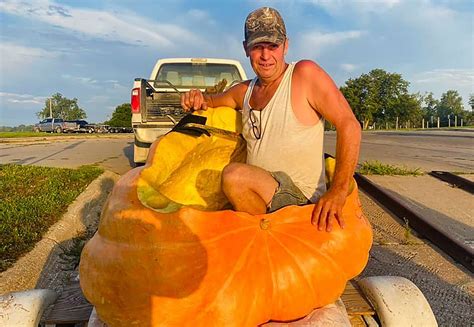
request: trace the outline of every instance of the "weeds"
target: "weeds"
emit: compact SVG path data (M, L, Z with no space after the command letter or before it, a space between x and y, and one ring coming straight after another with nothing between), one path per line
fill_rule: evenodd
M405 224L404 225L404 235L405 239L404 244L410 244L411 242L412 236L413 238L413 233L411 227L410 228L408 219L404 218L403 219Z
M405 167L399 167L394 165L384 164L376 160L372 161L364 161L358 170L360 174L367 175L406 175L419 176L424 174L419 168L412 169Z

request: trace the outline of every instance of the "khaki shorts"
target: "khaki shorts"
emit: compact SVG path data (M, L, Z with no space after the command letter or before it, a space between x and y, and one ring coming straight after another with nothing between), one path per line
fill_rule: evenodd
M279 171L275 172L269 172L272 176L279 184L267 208L267 213L273 212L283 207L291 205L304 205L309 203L309 201L301 191L294 183L291 179L286 173Z

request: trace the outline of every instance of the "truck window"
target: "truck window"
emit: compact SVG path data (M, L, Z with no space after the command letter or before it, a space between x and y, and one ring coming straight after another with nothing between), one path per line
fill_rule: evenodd
M241 81L242 79L236 66L228 64L197 63L169 63L161 66L155 79L159 81L168 81L177 87L192 87L203 88L213 86L223 79L227 79L227 85L230 85L234 80ZM157 82L153 82L155 87L159 86L163 87L163 84Z

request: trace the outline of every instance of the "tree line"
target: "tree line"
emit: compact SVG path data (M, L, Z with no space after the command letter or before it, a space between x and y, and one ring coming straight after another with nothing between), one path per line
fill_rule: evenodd
M436 99L432 92L423 94L417 93L412 94L408 92L409 82L403 79L401 75L396 73L389 73L381 69L375 69L354 79L349 79L340 89L360 122L363 129L379 127L380 128L397 128L406 127L410 128L431 127L438 127L438 120L440 126L461 126L461 121L464 126L474 124L474 95L470 95L469 103L472 110L464 110L462 98L456 90L448 90L442 94L440 99Z

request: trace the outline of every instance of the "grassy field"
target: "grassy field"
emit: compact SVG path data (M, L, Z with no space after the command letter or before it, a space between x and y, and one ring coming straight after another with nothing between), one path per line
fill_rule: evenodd
M364 175L409 175L416 176L423 175L423 173L419 168L413 169L392 165L382 163L376 160L371 161L365 161L359 166L358 172Z
M0 166L0 211L0 272L5 270L9 267L23 254L32 249L35 243L39 241L51 225L58 221L69 205L87 186L91 182L103 172L100 168L92 166L84 166L77 169L69 169L7 164Z
M104 133L95 133L91 134L85 133L57 133L37 132L0 132L0 138L14 138L37 137L60 137L77 136L93 138L100 137L106 137L112 135L130 135L125 133L116 134Z
M58 134L42 132L37 133L32 131L28 132L0 132L0 138L8 138L27 137L49 137L58 135Z

